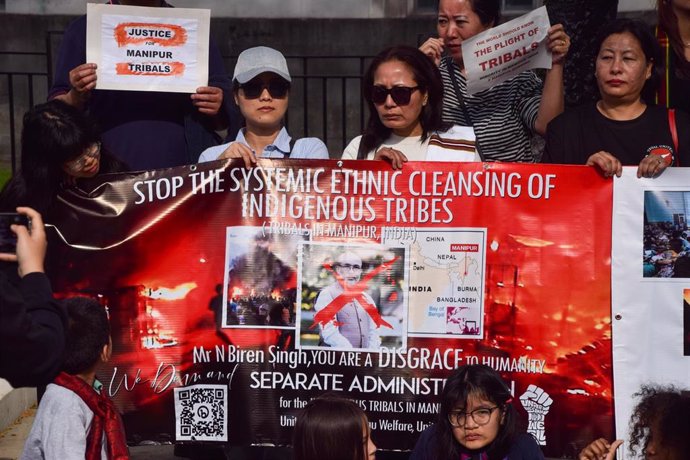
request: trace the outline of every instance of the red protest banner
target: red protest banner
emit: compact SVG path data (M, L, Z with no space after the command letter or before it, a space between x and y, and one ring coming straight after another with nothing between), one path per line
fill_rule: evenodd
M67 190L51 222L56 228L51 245L52 274L61 293L92 295L109 307L113 327L114 359L99 375L123 413L129 435L146 438L288 444L296 414L311 397L333 390L356 400L369 414L376 443L383 449L412 449L418 433L435 420L439 393L447 375L460 364L485 363L497 369L512 386L515 406L549 456L574 455L574 447L590 441L593 433L610 437L613 431L610 331L611 182L587 167L475 163L409 163L399 172L382 162L263 160L253 169L222 162L96 179L92 192Z

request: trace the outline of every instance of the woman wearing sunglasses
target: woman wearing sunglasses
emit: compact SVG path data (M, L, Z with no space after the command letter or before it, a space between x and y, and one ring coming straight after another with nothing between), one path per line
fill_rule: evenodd
M243 51L238 58L233 77L233 92L235 100L244 118L245 127L240 130L235 140L225 144L209 148L203 152L199 158L199 162L230 158L242 158L247 168L256 164L257 158L329 159L327 148L323 142L316 138L301 138L294 143L284 127L284 119L288 106L290 85L291 79L284 56L277 50L266 47L255 47Z
M399 169L407 161L479 161L474 144L474 133L472 128L448 124L442 121L443 86L439 71L431 61L418 49L407 46L395 46L382 51L373 59L362 80L363 94L368 106L370 115L364 134L353 139L343 152L342 159L384 159L390 162L395 169Z
M535 440L529 435L519 430L516 410L513 406L510 389L496 371L485 365L465 365L456 369L446 382L441 395L441 404L438 421L422 433L409 460L449 460L468 459L491 460L544 460L543 455Z
M124 171L128 168L101 148L100 135L93 120L82 111L59 100L54 100L35 106L24 115L21 139L21 167L7 183L0 193L0 209L4 211L13 211L16 206L30 206L46 217L62 188L75 186L81 179L90 178L99 174Z

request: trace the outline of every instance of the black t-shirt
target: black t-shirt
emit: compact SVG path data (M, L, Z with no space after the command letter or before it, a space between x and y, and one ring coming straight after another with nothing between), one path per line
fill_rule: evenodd
M573 109L569 109L551 121L547 128L546 147L542 162L561 164L585 164L589 156L599 151L605 151L617 157L624 166L637 166L647 154L669 151L676 155L669 125L667 108L649 105L641 116L635 119L626 121L617 121L606 118L599 112L594 104L588 104ZM676 111L676 122L678 138L680 166L690 166L690 116L683 111Z
M679 58L672 50L669 54L670 56L670 69L668 77L668 96L670 100L670 107L674 107L683 110L690 115L690 80L682 78L676 73L676 63Z

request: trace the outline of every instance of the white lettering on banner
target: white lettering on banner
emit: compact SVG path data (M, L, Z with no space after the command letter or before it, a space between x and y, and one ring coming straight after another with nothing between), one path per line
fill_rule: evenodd
M463 364L462 349L431 350L424 348L417 348L413 347L406 350L391 350L383 348L379 351L377 367L402 368L432 370L441 369L452 370Z
M484 356L482 359L482 364L489 366L500 372L512 372L535 373L543 373L545 365L545 360L533 359L529 359L526 357L512 358L508 357Z
M251 382L249 387L253 389L270 389L314 391L343 391L343 375L326 373L309 375L304 373L285 374L278 372L252 372L250 375Z
M355 375L347 390L348 391L356 391L364 393L395 394L432 395L438 395L443 387L446 379L438 378L422 378L418 377L406 378L397 376L385 379L385 377L364 375L364 376Z
M135 202L135 204L140 204L146 202L152 202L155 200L165 200L177 196L177 192L182 186L184 182L183 178L179 176L174 176L170 178L165 177L155 180L136 181L132 187L139 198Z
M403 423L398 420L390 420L382 419L378 421L380 429L384 431L403 431L412 433L414 432L412 423Z
M319 184L320 177L324 172L324 168L302 168L296 169L284 167L259 167L249 169L241 167L230 170L230 185L228 191L233 192L242 191L246 193L263 191L289 193L317 193L322 194L327 192Z

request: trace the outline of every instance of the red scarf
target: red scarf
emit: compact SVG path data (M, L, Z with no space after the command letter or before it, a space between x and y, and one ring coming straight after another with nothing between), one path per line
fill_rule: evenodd
M104 390L99 394L87 383L82 378L62 372L54 379L54 383L70 390L79 396L94 414L87 440L85 458L87 460L101 460L101 450L103 435L105 431L107 446L108 460L126 460L130 458L123 425L119 414L110 399L106 396Z

